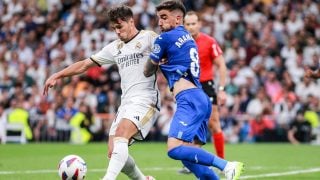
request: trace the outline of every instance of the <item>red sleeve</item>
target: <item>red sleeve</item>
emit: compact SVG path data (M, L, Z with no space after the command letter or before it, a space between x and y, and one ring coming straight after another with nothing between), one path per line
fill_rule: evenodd
M223 52L216 40L213 38L212 39L212 56L214 60L217 56L218 57L223 54Z

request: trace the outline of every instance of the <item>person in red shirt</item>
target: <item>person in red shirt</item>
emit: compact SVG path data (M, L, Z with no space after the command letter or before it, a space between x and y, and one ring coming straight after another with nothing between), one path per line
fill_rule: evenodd
M200 32L201 22L198 15L194 11L189 11L186 15L184 21L184 26L190 33L196 42L198 47L199 56L200 62L200 80L203 89L209 97L212 103L212 111L208 126L212 135L216 152L219 157L224 158L224 139L223 132L220 125L218 109L218 105L223 105L226 100L226 94L224 90L226 81L226 67L225 62L222 51L219 45L215 39L204 33ZM213 65L215 65L218 67L219 75L219 79L218 92L216 92L215 84L213 79L214 77L214 72Z

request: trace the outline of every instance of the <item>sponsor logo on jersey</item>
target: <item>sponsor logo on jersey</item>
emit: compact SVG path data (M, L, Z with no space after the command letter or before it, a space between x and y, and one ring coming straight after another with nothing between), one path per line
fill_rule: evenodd
M125 43L121 42L117 45L117 49L119 50L125 45L123 44Z
M140 64L139 63L141 58L143 58L143 53L135 53L131 54L128 54L121 57L117 59L118 66L122 68L131 66L136 65Z
M136 46L135 44L135 49L141 49L142 45L140 42L137 42Z
M180 121L178 122L184 126L187 126L188 124L183 121Z

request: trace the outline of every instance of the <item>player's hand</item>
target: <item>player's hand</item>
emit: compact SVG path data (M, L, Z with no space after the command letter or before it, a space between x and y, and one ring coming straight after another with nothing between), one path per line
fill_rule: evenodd
M218 96L217 94L218 100L218 104L220 105L224 105L226 101L226 96L227 98L225 91L218 91Z
M43 92L43 95L48 95L48 91L50 87L51 88L55 86L58 78L57 78L56 74L54 74L51 76L46 80Z
M168 63L168 59L166 58L162 58L159 63L159 65L160 65Z

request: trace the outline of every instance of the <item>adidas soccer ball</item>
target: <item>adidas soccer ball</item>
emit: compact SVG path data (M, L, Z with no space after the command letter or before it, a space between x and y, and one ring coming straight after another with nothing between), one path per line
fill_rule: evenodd
M85 161L80 157L76 155L67 155L69 156L65 156L60 162L58 166L58 172L61 179L62 180L83 180L85 177L87 171L87 167Z

